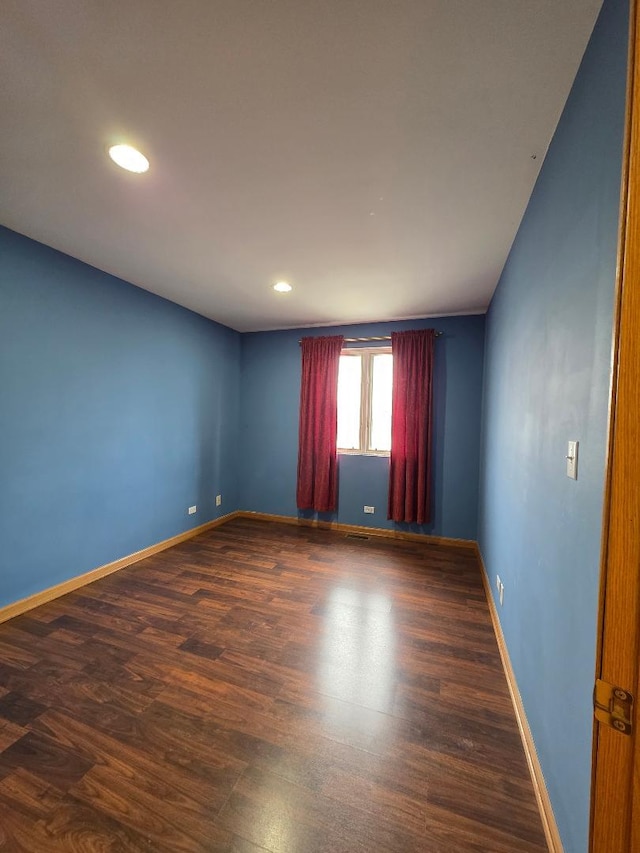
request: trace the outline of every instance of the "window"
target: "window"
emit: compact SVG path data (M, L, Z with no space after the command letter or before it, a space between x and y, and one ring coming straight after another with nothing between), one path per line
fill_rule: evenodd
M391 416L393 359L390 347L379 348L342 350L339 362L338 393L338 421L337 444L339 452L388 455L391 448Z

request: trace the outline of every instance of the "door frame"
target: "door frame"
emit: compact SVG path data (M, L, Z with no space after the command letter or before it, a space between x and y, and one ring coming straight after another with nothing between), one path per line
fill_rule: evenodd
M630 1L629 52L625 138L624 142L613 338L608 452L603 515L600 586L596 656L596 677L631 693L635 699L632 717L632 733L627 735L594 720L591 798L590 853L625 853L640 849L640 738L639 734L640 636L640 61L637 1Z

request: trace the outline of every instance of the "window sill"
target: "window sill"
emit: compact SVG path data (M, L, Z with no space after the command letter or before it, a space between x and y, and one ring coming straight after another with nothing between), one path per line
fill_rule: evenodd
M346 450L338 449L337 451L338 455L355 456L382 457L390 458L390 451L362 451L358 449L351 450L347 449Z

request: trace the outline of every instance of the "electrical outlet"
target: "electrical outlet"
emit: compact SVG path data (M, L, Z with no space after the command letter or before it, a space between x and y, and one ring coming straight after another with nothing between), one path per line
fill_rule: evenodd
M375 506L369 506L365 505L363 508L365 514L374 514L375 510Z
M197 511L197 506L195 505L188 507L188 514L191 515L195 514Z
M217 495L215 499L215 503L216 507L217 507L221 506L222 502L222 495Z

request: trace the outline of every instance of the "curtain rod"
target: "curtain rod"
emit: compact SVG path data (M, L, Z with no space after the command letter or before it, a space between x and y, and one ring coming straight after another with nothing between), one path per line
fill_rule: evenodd
M344 343L355 343L381 341L386 341L391 340L391 335L385 336L374 336L366 337L344 338ZM435 331L435 337L442 336L444 333L440 331ZM299 339L298 343L302 343L302 339Z

